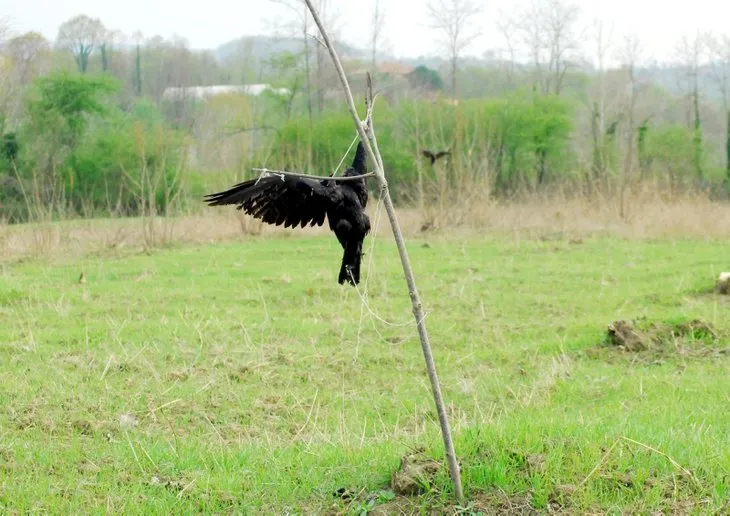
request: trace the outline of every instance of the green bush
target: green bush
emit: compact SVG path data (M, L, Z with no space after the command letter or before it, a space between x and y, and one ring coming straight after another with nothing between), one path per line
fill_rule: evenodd
M653 127L645 130L643 145L644 149L642 159L648 169L658 178L666 177L672 187L676 187L687 184L696 178L695 145L693 138L694 131L682 125L675 124L670 126Z
M557 97L518 93L505 98L493 100L467 100L457 106L421 101L404 102L396 108L381 100L376 107L376 126L379 146L389 180L397 189L411 186L416 179L419 162L428 163L419 155L422 148L441 149L448 146L452 153L450 169L452 178L478 170L477 162L485 153L496 172L495 182L498 191L507 192L522 186L533 187L554 180L569 177L576 158L568 151L572 129L572 108L569 102ZM307 119L294 119L283 126L274 143L276 162L266 166L303 170L311 160L322 168L308 172L322 174L332 172L355 135L352 119L347 113L326 115L314 121L311 128ZM345 162L350 165L351 155Z
M134 216L153 199L157 211L165 211L168 200L178 192L179 184L176 179L184 157L184 141L181 133L171 129L158 109L150 102L143 100L132 105L128 112L122 111L107 94L115 92L116 84L105 77L60 73L39 78L27 103L28 119L20 131L20 150L16 162L19 182L6 174L0 215L13 220L24 220L32 210L18 208L27 203L21 191L33 192L32 201L55 210L90 215L113 212Z

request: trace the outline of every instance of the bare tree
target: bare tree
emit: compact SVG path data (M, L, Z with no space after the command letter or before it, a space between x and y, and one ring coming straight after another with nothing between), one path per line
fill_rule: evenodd
M530 6L520 12L513 24L526 51L535 69L537 82L543 94L560 94L563 88L565 75L571 64L576 60L583 36L578 25L580 20L580 8L566 0L533 0Z
M726 109L730 108L730 36L724 35L719 36L711 33L705 36L705 42L708 52L710 60L710 69L712 78L716 82L718 90L722 98L723 104Z
M0 45L9 37L11 32L10 29L10 23L6 17L2 17L0 20Z
M337 80L335 69L326 57L327 53L326 47L321 43L316 46L316 72L317 108L320 113L324 110L325 93L327 88L328 79ZM337 38L339 30L338 12L332 9L331 0L316 0L317 8L320 17L325 20L325 24L328 28L330 38ZM321 42L323 36L318 29L318 36Z
M606 60L612 44L613 32L613 23L607 30L602 20L594 20L594 29L596 49L596 60L599 76L599 128L603 133L605 130L605 114L606 92L605 82Z
M311 66L310 37L308 33L311 19L309 11L305 3L300 0L271 0L272 2L289 8L295 15L296 20L293 29L302 39L303 46L305 71L304 70L305 87L307 102L307 107L310 124L311 125L313 117L311 78Z
M570 65L577 60L582 36L578 26L580 11L578 7L566 0L533 0L530 5L518 11L513 17L502 23L502 31L508 34L511 43L513 33L531 62L535 76L533 90L546 95L551 94L560 95L563 89L565 75ZM547 152L544 147L536 151L538 163L537 185L542 185L547 175Z
M301 55L289 52L284 52L271 56L266 62L278 82L284 85L289 92L287 95L277 95L276 98L283 108L286 120L291 118L294 99L302 87L303 79L303 74L301 70L300 63Z
M324 110L324 66L326 65L325 60L325 50L322 45L315 45L316 69L315 77L316 87L316 100L317 112L320 113ZM316 0L317 4L317 8L321 16L326 19L328 15L328 0Z
M0 135L4 130L5 124L6 122L4 112L11 96L8 92L9 80L9 73L11 66L11 61L4 56L3 53L0 53ZM0 50L10 34L10 26L8 20L4 17L0 19Z
M327 52L324 46L310 40L316 33L310 34L310 28L314 26L309 12L303 0L270 0L274 3L288 8L295 14L295 18L289 26L296 34L301 34L304 46L305 66L305 77L307 96L307 105L311 124L313 107L314 105L319 113L324 109L326 85L329 79L336 80L336 74L332 66L325 57ZM323 17L330 31L330 37L336 36L338 32L338 13L331 8L330 0L315 0L319 15ZM321 34L316 35L321 42ZM313 52L314 65L311 61ZM313 51L309 49L314 45Z
M27 85L40 70L38 71L39 61L50 49L50 44L42 35L36 32L28 32L8 40L5 46L5 52L12 62L17 79L21 85Z
M61 24L59 28L57 39L57 45L61 48L69 50L72 54L76 62L79 72L84 73L88 70L89 57L96 46L98 46L104 35L105 29L101 21L97 18L91 18L85 15L79 15Z
M624 110L627 116L626 139L626 151L622 176L620 180L620 217L626 217L625 196L625 191L631 176L634 158L635 107L639 91L636 71L636 67L642 57L642 47L637 34L632 33L624 35L624 40L618 52L618 57L621 63L621 67L627 75L628 85L627 89L626 102Z
M140 46L143 39L143 34L139 31L135 31L131 38L135 41L134 77L133 81L135 94L138 98L142 96L142 83L141 60L141 51Z
M517 47L514 35L516 34L515 20L504 13L504 11L500 10L497 23L497 28L504 38L506 54L506 60L502 59L506 68L507 86L510 88L514 87L514 76L515 66L517 62Z
M174 36L168 40L155 36L149 39L141 50L140 62L143 93L155 99L161 99L166 88L173 87L205 86L216 80L219 71L215 62L207 53L191 51L187 40L178 36ZM187 105L183 111L181 104L177 113L178 120L191 121L186 117L190 113Z
M50 46L47 40L41 35L35 32L29 32L9 39L1 48L0 55L0 61L5 61L5 67L0 62L0 80L4 94L0 103L0 112L4 114L7 121L14 122L18 120L22 114L24 105L23 90L36 77L42 74L49 63L48 57Z
M430 0L427 5L428 12L432 22L432 28L439 30L442 35L441 45L449 57L451 74L451 88L453 97L457 97L457 72L459 60L463 53L480 34L478 30L472 26L473 18L481 12L481 2L470 0Z
M104 30L100 36L100 50L102 71L107 73L110 69L110 63L111 57L116 45L120 43L123 39L123 34L117 30Z
M606 130L605 126L606 102L606 59L612 43L613 25L606 30L603 21L598 19L594 21L595 49L595 55L598 74L598 100L593 102L591 107L592 119L593 154L593 179L600 182L605 178L607 169L607 149L605 143Z
M695 172L699 181L703 181L704 173L702 159L702 131L700 111L700 97L699 82L701 62L703 57L703 38L698 31L692 39L683 35L677 47L677 51L680 63L680 73L686 89L689 102L687 120L689 126L693 129L694 157Z
M710 58L710 71L720 93L722 98L724 111L726 116L726 136L725 140L726 168L726 182L730 187L730 36L726 35L718 36L711 34L707 34L706 41Z
M370 38L371 48L371 73L374 78L377 71L377 57L378 49L382 46L386 12L385 8L381 4L380 0L374 0L374 4L371 19L371 34Z

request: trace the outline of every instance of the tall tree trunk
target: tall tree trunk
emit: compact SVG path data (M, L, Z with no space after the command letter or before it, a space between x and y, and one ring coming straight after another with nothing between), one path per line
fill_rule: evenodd
M380 1L376 0L374 8L375 10L373 17L373 26L372 41L371 70L371 74L374 80L376 78L377 64L377 49L378 29L377 24L379 21L379 2Z
M504 177L504 156L505 152L504 143L504 138L500 136L499 146L498 147L495 160L495 187L498 193L503 193L506 189Z
M457 96L457 79L456 75L457 67L457 56L453 55L451 59L451 69L452 95L455 100Z
M374 42L372 50L371 63L371 75L374 79L376 76L377 67L376 48L375 43Z
M509 151L509 165L508 182L507 193L512 193L518 190L520 185L520 173L517 167L517 161L516 156L517 146L513 144Z
M646 154L646 137L648 130L648 120L644 120L637 129L637 149L640 173L641 180L645 179L648 168L648 160Z
M136 46L135 69L135 89L137 97L141 97L142 93L141 65L141 60L140 47L138 43Z
M317 90L317 109L318 113L322 113L324 106L324 97L323 74L323 52L321 48L317 45L317 72L316 76Z
M626 140L627 149L622 177L620 181L620 197L619 201L620 205L619 209L621 219L625 218L627 215L625 203L625 194L631 175L633 164L634 140L634 115L636 96L636 84L633 63L629 68L629 76L631 88L630 105L629 103L628 116L627 141Z
M697 72L695 72L694 83L693 102L694 100L694 153L695 168L698 180L702 183L704 174L702 164L702 140L701 125L699 105L699 97Z
M302 32L304 46L305 58L305 71L306 89L307 105L310 127L311 129L313 121L312 108L311 85L310 56L308 34L308 21L309 13L306 4L304 4L304 13L303 34Z
M545 183L547 179L547 150L543 148L538 151L539 162L538 181L538 187L542 187Z
M101 62L102 68L102 72L106 73L108 71L109 65L107 47L106 43L103 43L100 47Z
M598 103L594 102L591 120L591 125L593 141L593 155L592 174L588 182L589 191L592 191L593 183L600 183L602 180L604 166L603 161L603 146L602 141L603 137L603 133L600 127L600 115Z
M607 134L605 125L606 103L606 87L605 83L606 76L604 64L603 45L600 54L600 70L599 95L597 128L599 137L598 140L599 145L598 147L599 151L598 155L600 162L600 176L598 179L599 183L599 187L606 187L609 165L609 152L608 143L609 139Z
M88 63L89 53L87 49L82 46L77 54L74 55L77 66L80 73L85 74L88 68Z
M730 108L727 112L726 138L726 176L728 187L730 189Z

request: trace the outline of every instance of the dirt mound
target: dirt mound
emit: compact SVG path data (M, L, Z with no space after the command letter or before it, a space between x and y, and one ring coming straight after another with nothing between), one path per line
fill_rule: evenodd
M422 452L418 451L402 457L399 468L393 472L391 480L391 487L394 493L400 495L413 495L422 493L428 491L433 482L434 477L441 467L440 463L432 459L427 458Z
M706 349L708 344L716 344L719 339L718 333L710 323L697 319L675 323L656 323L643 320L634 321L620 320L615 321L608 325L606 344L626 352L637 353L645 351L672 349L681 351L698 344L703 345Z
M631 322L623 320L617 320L608 325L608 339L610 344L621 348L627 351L640 351L646 349L651 343L649 336L637 330Z

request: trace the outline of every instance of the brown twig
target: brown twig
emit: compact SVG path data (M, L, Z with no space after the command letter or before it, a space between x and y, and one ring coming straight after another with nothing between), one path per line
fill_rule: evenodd
M603 464L616 446L620 442L617 438L613 443L607 450L604 454L599 461L578 486L579 487L583 486L593 475Z
M620 439L635 444L661 456L665 457L671 464L694 482L696 486L701 487L698 481L691 471L681 465L677 461L667 454L653 447L648 445L625 436L620 436Z
M310 37L316 42L324 48L325 48L326 50L327 46L321 38L315 34L309 34Z
M598 462L594 467L578 486L581 487L586 484L589 479L594 475L605 462L616 446L622 441L637 445L647 450L666 458L673 466L694 482L696 486L701 487L697 479L691 471L684 467L669 455L649 445L625 436L619 436L606 451Z
M347 78L338 56L320 17L311 0L305 0L333 61L342 85L349 110L366 151L375 165L375 176L381 189L381 194L393 232L408 287L425 361L439 418L450 473L456 497L460 502L464 499L458 462L455 453L448 420L425 323L422 305L400 227L388 188L388 184L384 174L382 159L378 147L373 124L362 123L357 112ZM369 107L373 102L371 82L369 80L368 99ZM371 147L367 132L373 142Z

